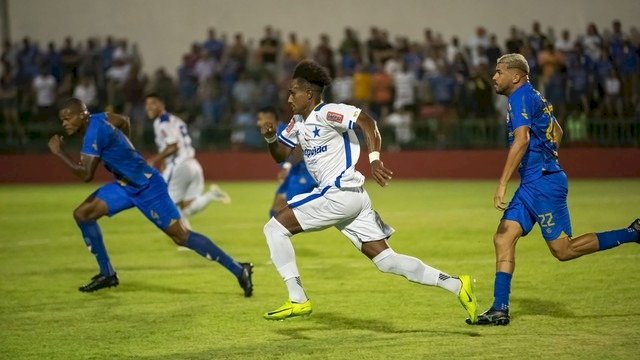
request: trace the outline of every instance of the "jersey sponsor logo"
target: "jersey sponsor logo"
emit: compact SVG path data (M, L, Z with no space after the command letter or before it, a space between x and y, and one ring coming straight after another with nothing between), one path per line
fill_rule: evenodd
M343 115L341 114L329 111L326 116L327 121L339 123L341 123L343 119Z
M322 146L318 146L311 148L304 149L304 156L307 157L311 157L327 151L328 149L327 145L320 145Z
M295 120L293 117L288 124L285 130L286 133L289 134L290 134L293 129L295 125Z

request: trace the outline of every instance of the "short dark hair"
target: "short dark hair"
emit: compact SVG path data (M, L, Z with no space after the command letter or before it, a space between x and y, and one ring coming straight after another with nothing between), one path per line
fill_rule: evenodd
M331 78L327 69L316 62L312 60L304 60L299 62L294 70L293 79L301 79L306 81L314 85L318 86L322 89L326 86L331 85Z
M149 98L153 98L158 100L164 103L166 102L164 100L158 93L154 92L150 92L145 95L145 100Z
M73 97L65 99L61 102L59 108L60 110L69 108L76 107L81 110L87 109L86 108L86 106L80 99Z
M269 105L261 107L257 111L257 113L263 113L272 114L276 120L279 118L277 110L273 106Z

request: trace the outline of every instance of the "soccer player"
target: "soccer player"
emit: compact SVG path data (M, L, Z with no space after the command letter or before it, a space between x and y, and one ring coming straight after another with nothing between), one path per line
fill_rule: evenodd
M499 57L493 77L495 92L508 97L508 111L507 126L510 149L494 197L494 206L504 213L493 238L496 255L496 272L494 286L494 301L492 307L478 317L477 324L484 325L488 324L505 325L509 324L509 297L511 281L515 266L515 248L518 238L528 235L536 221L552 254L560 261L568 261L584 255L612 248L628 242L639 242L640 219L636 219L629 227L611 231L586 234L573 238L567 202L568 185L567 178L558 161L558 150L563 132L552 112L552 107L528 81L529 65L522 55L513 53ZM516 168L520 168L520 184L508 206L505 201L507 185ZM475 323L468 318L466 323Z
M404 276L410 281L443 288L456 295L473 320L476 316L476 302L472 287L474 282L469 275L453 277L429 266L416 258L394 252L386 241L395 230L384 223L372 207L370 199L363 187L365 177L354 169L360 154L360 146L354 130L356 126L362 130L369 152L369 158L373 177L380 186L385 186L392 176L392 171L385 167L380 159L381 138L375 121L357 107L348 105L321 102L323 90L331 81L327 70L315 62L305 59L296 66L290 86L288 101L295 115L286 128L278 134L272 123L266 122L261 129L273 158L279 162L285 160L293 148L301 146L306 166L319 185L310 193L296 196L263 226L272 261L285 283L288 290L289 299L280 307L264 314L264 319L279 320L312 313L312 305L306 294L301 282L290 237L300 232L321 230L335 225L380 271Z
M278 179L281 183L276 192L270 212L270 217L275 216L279 210L286 206L288 201L292 199L296 195L310 192L318 185L307 170L305 163L302 158L302 152L300 146L297 146L286 161L281 164L281 168L278 174ZM257 115L258 119L257 121L258 127L262 128L267 123L276 128L278 133L286 128L286 124L279 121L276 111L273 107L265 107L258 110Z
M163 179L167 182L170 196L181 212L183 221L189 229L190 225L187 218L201 211L213 201L220 201L226 204L230 203L230 197L215 184L211 185L209 191L203 193L205 183L202 168L195 156L195 152L189 135L187 126L182 119L166 111L164 102L156 93L146 95L145 106L148 118L153 119L153 124L156 144L159 152L147 161L150 166L161 165Z
M166 183L158 172L145 161L128 139L130 125L127 117L111 113L89 114L85 104L73 97L63 102L58 115L68 136L78 133L84 136L79 163L75 161L65 152L62 135L55 135L50 138L48 145L51 152L60 158L73 174L87 183L93 179L98 164L102 161L106 169L114 175L116 180L101 187L87 198L74 210L73 215L88 248L95 256L100 270L88 283L78 289L83 293L119 285L119 280L109 258L97 220L106 215L111 216L129 208L136 207L156 226L169 236L177 244L189 248L206 258L218 262L237 277L246 297L252 296L252 264L237 262L205 236L187 229L183 223L179 212L169 195Z

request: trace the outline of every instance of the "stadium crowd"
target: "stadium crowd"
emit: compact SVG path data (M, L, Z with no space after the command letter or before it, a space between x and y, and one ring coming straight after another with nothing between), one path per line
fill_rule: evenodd
M109 36L105 39L91 38L81 41L68 36L61 47L51 41L45 47L26 37L19 43L5 41L1 56L0 99L3 126L2 151L29 149L34 142L42 143L56 125L57 102L72 96L78 97L95 111L105 109L127 114L132 120L134 142L143 148L153 144L148 134L151 124L144 113L144 94L152 92L163 98L171 111L181 115L190 125L194 140L201 148L264 149L264 143L255 127L255 111L270 105L280 110L284 118L288 117L287 94L288 80L297 62L311 57L328 69L335 81L326 96L330 101L350 103L367 109L390 135L385 138L386 146L397 149L421 147L490 147L503 145L506 100L494 94L491 78L497 58L505 53L518 52L525 56L531 68L530 80L553 105L556 116L567 131L569 142L592 143L604 121L616 124L610 146L639 146L640 131L640 31L634 27L626 29L615 19L609 28L601 29L590 23L584 33L572 34L568 30L544 29L535 21L529 31L512 26L508 38L500 40L480 25L468 40L454 35L448 40L432 29L425 28L422 39L414 39L398 34L393 39L388 30L372 27L364 40L354 29L346 28L341 40L334 42L324 33L313 47L310 39L300 39L296 33L282 34L270 26L265 27L263 37L249 40L240 32L228 38L211 27L203 40L193 42L182 57L181 65L174 71L160 68L148 73L135 43Z

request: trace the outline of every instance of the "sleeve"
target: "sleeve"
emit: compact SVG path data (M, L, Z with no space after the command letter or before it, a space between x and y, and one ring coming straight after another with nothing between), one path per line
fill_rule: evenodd
M159 126L160 135L163 140L165 145L170 145L175 144L178 142L180 134L179 124L171 122L161 122Z
M286 127L280 131L278 135L278 141L290 148L295 148L298 143L297 134L296 119L294 115Z
M522 126L526 126L530 128L532 123L532 119L531 118L532 114L531 107L525 95L515 98L511 101L512 119L512 125L514 130Z
M326 122L326 124L338 130L349 130L354 129L355 123L362 109L346 104L326 104L321 110L321 114Z
M104 127L97 126L97 121L91 121L84 136L81 151L82 154L96 157L100 157L100 155L104 146L104 139L107 137L100 133L100 129L104 129Z

